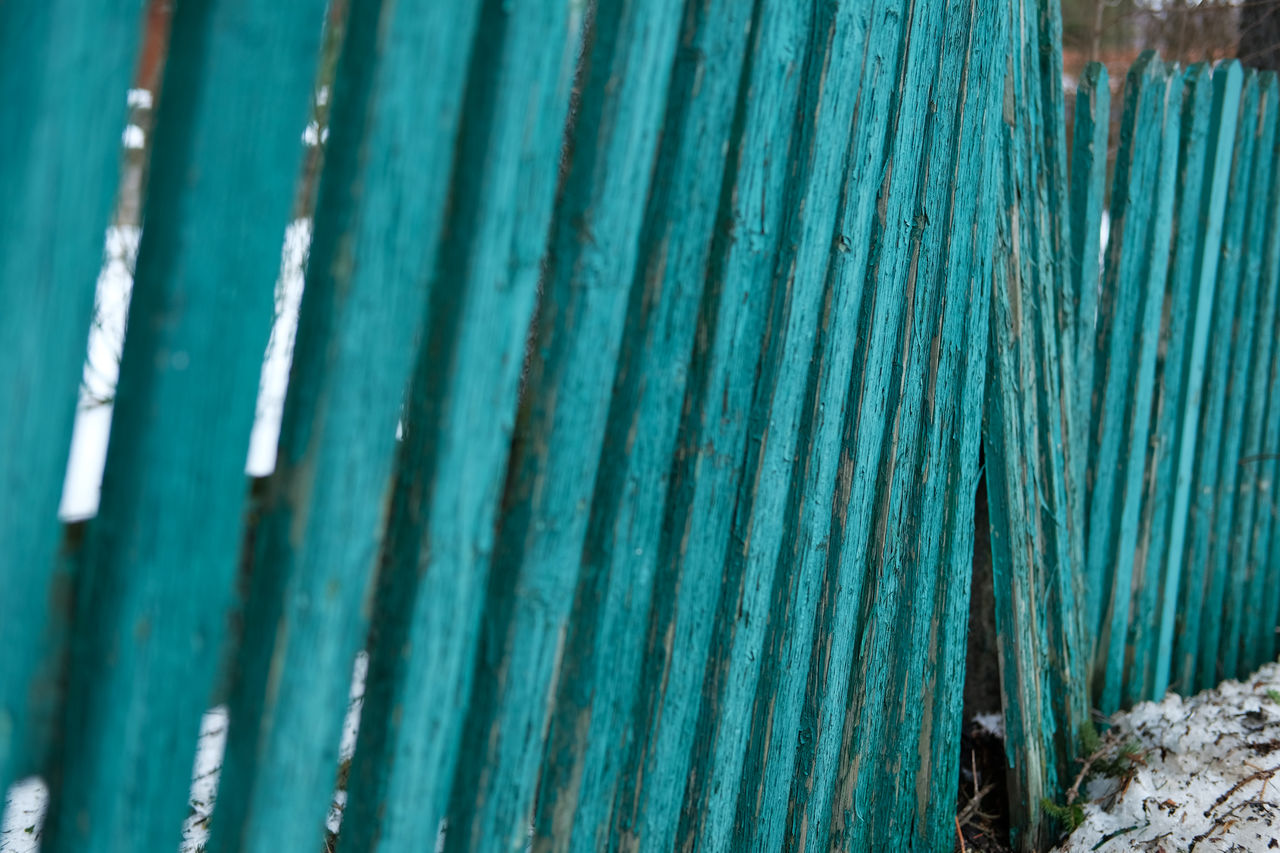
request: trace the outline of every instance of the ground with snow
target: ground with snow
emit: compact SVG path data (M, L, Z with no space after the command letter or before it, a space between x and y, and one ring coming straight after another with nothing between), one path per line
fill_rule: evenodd
M1141 851L1161 853L1280 850L1280 665L1271 663L1243 682L1230 681L1187 700L1172 694L1159 703L1146 702L1115 718L1102 746L1099 764L1110 764L1109 774L1089 781L1085 787L1084 823L1057 849L1062 853Z

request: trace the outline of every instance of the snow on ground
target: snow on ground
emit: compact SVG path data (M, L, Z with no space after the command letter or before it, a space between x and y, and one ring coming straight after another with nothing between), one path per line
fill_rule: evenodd
M1161 703L1146 702L1115 718L1102 747L1114 775L1089 782L1083 824L1057 849L1062 853L1143 851L1167 853L1225 851L1268 851L1280 849L1280 665L1272 662L1243 682L1229 681L1189 699L1170 694ZM1133 757L1115 760L1122 750Z

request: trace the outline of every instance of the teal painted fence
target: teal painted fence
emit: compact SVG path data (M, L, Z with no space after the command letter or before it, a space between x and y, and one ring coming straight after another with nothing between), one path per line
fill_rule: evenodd
M1070 784L1089 713L1216 683L1274 657L1280 610L1280 167L1280 84L1231 62L1183 69L1144 54L1124 80L1120 138L1110 145L1111 81L1097 65L1078 80L1069 145L1057 5L985 0L309 0L285 4L176 0L149 150L142 228L98 515L74 526L57 521L78 391L144 3L0 3L0 173L12 199L0 214L0 483L0 788L38 776L50 792L41 850L170 851L180 842L201 715L222 705L229 724L206 850L344 850L950 850L955 844L963 681L980 454L984 452L1014 840L1028 850L1054 839L1041 804ZM305 279L273 473L251 484L244 471L284 232L293 214L325 44L337 44ZM354 755L339 755L354 668L364 675ZM325 827L336 788L344 805L336 836Z
M1106 714L1172 690L1188 694L1251 672L1277 653L1276 626L1280 619L1280 551L1275 549L1280 382L1280 187L1277 77L1228 62L1182 68L1144 53L1123 80L1119 139L1108 140L1112 95L1105 67L1090 65L1077 82L1069 159L1061 87L1060 23L1055 4L1044 3L1020 19L1022 33L1008 67L1012 96L1005 99L1003 207L998 213L991 351L984 433L1012 815L1019 847L1030 850L1049 843L1057 831L1040 803L1061 798L1079 768L1077 754L1090 709Z
M50 790L41 850L170 851L179 843L201 713L223 704L229 722L207 850L320 849L335 785L346 791L338 850L619 850L944 849L953 844L965 635L1000 165L1001 62L1011 37L1005 0L756 0L385 0L281 3L177 0L151 138L141 237L99 510L87 523L63 528L56 516L103 234L108 218L143 3L0 5L0 91L6 92L3 169L18 196L4 213L0 291L10 381L1 391L4 564L0 566L0 789L35 774ZM293 209L325 25L341 35L275 472L251 488L243 470L284 231ZM362 652L368 661L355 755L340 767L339 747L354 663Z

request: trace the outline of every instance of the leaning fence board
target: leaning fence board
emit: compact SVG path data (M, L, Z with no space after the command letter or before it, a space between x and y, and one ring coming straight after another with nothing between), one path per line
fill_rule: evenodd
M464 724L458 769L447 819L445 850L496 850L522 846L527 838L560 644L577 583L590 499L607 418L608 404L638 252L637 246L681 17L676 0L642 2L601 2L595 13L568 174L556 211L525 394L495 541L470 706Z
M745 76L741 135L728 166L722 227L728 229L714 247L690 363L690 375L675 448L644 643L644 663L635 691L633 733L624 746L612 819L618 849L636 850L661 829L672 833L686 779L668 768L685 763L688 747L684 732L695 725L718 585L735 509L760 343L773 294L769 289L784 215L793 123L777 117L793 115L798 106L809 44L810 10L782 0L762 0L754 22L755 38Z
M162 100L157 113L145 215L98 517L91 523L65 717L61 784L53 788L45 850L149 851L171 849L178 844L200 715L211 701L229 616L247 491L244 468L263 353L270 329L281 242L301 161L300 131L305 127L325 4L319 0L279 5L181 4L175 10ZM264 49L279 63L270 86L262 86L256 61Z
M721 582L696 730L690 733L689 777L680 814L669 818L685 849L719 850L731 846L735 814L767 626L780 615L769 612L784 535L794 515L790 499L800 427L819 333L839 198L838 188L846 168L852 120L860 92L858 77L866 51L867 28L854 3L842 2L819 7L811 23L809 67L795 119L793 179L784 203L783 246L774 271L775 306L766 326L750 419L748 442L735 522Z
M0 540L6 544L0 570L0 797L14 779L41 770L58 694L56 627L69 618L65 579L55 570L62 529L57 516L64 480L104 234L118 176L128 88L140 31L140 0L89 3L50 2L0 4L0 137L4 142L0 179L6 195L0 210L0 375L6 377L0 395Z
M1070 447L1064 440L1066 403L1058 344L1062 333L1056 299L1061 292L1050 247L1062 244L1053 234L1065 226L1057 206L1041 203L1038 182L1066 179L1041 164L1053 154L1042 138L1041 123L1065 120L1040 93L1040 76L1046 73L1039 48L1046 22L1013 14L1015 46L1006 80L1003 138L1002 193L991 321L991 347L984 435L995 594L996 624L1001 646L1002 687L1012 811L1017 828L1015 845L1027 850L1048 840L1049 827L1039 802L1063 789L1075 754L1077 730L1087 720L1085 684L1086 652L1081 638L1079 581L1072 567L1080 549L1069 498ZM1051 15L1057 4L1045 3Z
M650 191L629 308L582 559L582 572L569 625L540 781L534 849L595 851L608 848L612 834L612 809L620 780L618 746L633 737L633 709L657 562L670 465L690 368L689 361L717 226L726 164L735 162L741 140L732 127L748 88L742 86L744 59L760 45L750 6L731 0L703 0L688 5L669 92L661 147Z
M1239 633L1244 607L1244 562L1233 562L1233 526L1240 504L1238 493L1249 388L1249 372L1259 314L1258 300L1264 234L1269 223L1272 156L1277 129L1277 99L1280 95L1275 72L1260 72L1259 79L1258 119L1252 169L1249 179L1249 205L1240 268L1240 280L1236 314L1229 345L1230 366L1224 412L1223 433L1212 538L1211 579L1206 605L1215 616L1203 624L1202 664L1207 668L1205 688L1236 674L1239 655ZM1227 357L1227 352L1219 351L1218 357Z
M1189 691L1208 687L1217 669L1217 631L1210 627L1221 619L1222 594L1212 595L1216 581L1210 570L1215 501L1221 464L1230 354L1241 279L1242 253L1252 195L1250 184L1258 120L1259 83L1257 73L1251 70L1245 77L1230 180L1209 343L1205 389L1199 419L1195 469L1191 483L1192 500L1189 510L1189 541L1183 555L1185 579L1181 596L1183 620L1177 640L1178 688ZM1213 631L1212 652L1205 636Z
M276 467L267 490L245 610L246 631L232 678L229 733L209 851L301 849L317 845L332 793L353 662L367 631L368 606L396 448L396 428L429 296L427 287L442 222L478 3L413 2L353 4L347 17L315 222Z
M1076 378L1071 398L1074 409L1073 466L1071 476L1082 484L1086 482L1096 346L1094 334L1098 307L1101 248L1101 225L1108 160L1108 135L1110 124L1110 99L1109 76L1105 65L1091 62L1081 74L1076 94L1071 169L1070 227L1071 245L1071 287L1065 298L1073 300L1074 329L1069 340ZM1077 509L1081 514L1086 510L1083 499Z
M735 845L751 849L777 850L782 845L809 670L814 620L833 531L832 503L841 453L847 407L852 392L855 357L867 308L864 293L874 205L868 203L881 182L890 116L890 77L901 43L901 18L883 14L882 4L873 8L865 38L868 52L858 72L859 107L851 127L835 229L834 252L828 263L826 297L807 412L796 462L798 476L789 507L790 531L781 552L758 689L764 692L755 705L744 765L746 776L736 804Z
M1185 393L1173 418L1180 420L1174 446L1173 492L1168 520L1168 548L1162 557L1154 547L1148 548L1148 560L1159 559L1164 576L1152 696L1161 697L1169 686L1173 664L1175 627L1180 590L1184 588L1184 549L1188 527L1198 427L1204 392L1209 338L1232 163L1243 81L1240 64L1229 61L1213 70L1213 99L1210 114L1199 214L1194 220L1198 225L1185 272L1180 255L1175 257L1174 277L1176 287L1182 275L1190 275L1191 313L1187 321L1192 331L1184 368ZM1190 690L1190 685L1184 681L1183 690Z
M1199 230L1195 225L1201 208L1212 95L1209 67L1203 63L1190 67L1183 75L1184 94L1179 132L1173 230L1175 238L1168 270L1168 306L1159 329L1158 360L1156 366L1151 436L1148 451L1134 571L1136 598L1130 610L1128 640L1132 661L1123 673L1125 699L1129 704L1150 697L1162 593L1170 507L1173 492L1174 448L1182 418L1187 361L1191 337L1185 334L1194 310L1193 261Z
M1265 212L1265 226L1254 262L1258 264L1259 293L1253 352L1248 360L1249 380L1244 442L1239 453L1240 483L1236 499L1229 565L1237 577L1237 596L1233 602L1237 610L1231 634L1223 639L1236 651L1234 665L1224 660L1224 668L1230 678L1255 670L1270 658L1270 646L1263 652L1264 643L1273 636L1276 625L1273 614L1262 615L1271 593L1266 584L1266 559L1254 561L1252 551L1252 531L1262 525L1260 512L1266 456L1273 446L1264 443L1269 395L1270 367L1276 345L1276 328L1280 305L1280 242L1277 231L1280 226L1280 170L1273 166L1280 155L1280 133L1269 127L1271 150L1266 156L1270 164L1270 183ZM1273 124L1280 113L1280 103L1271 103Z
M413 381L403 416L404 429L374 609L358 751L352 761L341 843L344 849L390 851L434 842L448 805L459 754L493 534L512 433L521 365L553 203L556 159L566 113L570 60L576 49L569 6L561 0L522 0L514 4L483 2L471 61L449 207L436 264L426 275L433 289Z
M1111 222L1117 226L1111 237L1099 309L1099 372L1094 417L1099 451L1094 464L1087 551L1091 561L1086 569L1089 584L1100 584L1106 606L1101 608L1095 665L1102 669L1096 704L1105 715L1115 712L1120 706L1144 477L1147 461L1160 325L1164 306L1172 223L1182 85L1181 74L1153 60L1154 72L1130 72L1128 84L1137 91L1126 95L1126 114L1112 195ZM1147 217L1135 216L1137 209L1146 209Z

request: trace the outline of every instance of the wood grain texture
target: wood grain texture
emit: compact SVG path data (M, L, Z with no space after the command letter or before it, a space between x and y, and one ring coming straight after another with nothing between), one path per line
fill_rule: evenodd
M1213 88L1207 64L1196 64L1183 73L1184 97L1178 131L1179 143L1175 192L1172 253L1169 260L1167 307L1162 313L1151 415L1151 430L1144 480L1133 581L1135 596L1129 614L1129 656L1123 676L1124 700L1129 705L1148 698L1161 698L1151 694L1162 605L1171 507L1174 492L1175 456L1185 403L1185 390L1192 337L1185 332L1194 320L1195 296L1194 255L1201 229L1197 226L1204 196L1205 161L1209 140Z
M700 304L705 300L712 250L723 250L722 222L735 182L732 166L739 159L748 86L744 84L744 63L759 60L761 42L754 4L703 0L687 4L663 124L663 135L649 194L636 269L583 553L541 773L534 847L540 850L604 850L613 842L613 808L622 776L623 746L637 737L640 722L633 717L644 662L642 657L659 557L672 460L689 377Z
M353 4L346 20L342 54L334 85L331 138L328 142L275 470L267 490L245 613L246 633L235 666L229 704L230 727L209 851L301 849L320 844L333 788L353 662L367 632L369 604L396 450L396 429L422 331L446 202L476 18L481 3L406 2ZM483 109L473 103L468 120L479 121Z
M792 178L784 203L783 244L773 274L774 306L768 320L757 373L744 469L736 502L738 507L721 581L696 730L690 745L689 778L679 820L679 844L682 849L719 850L732 845L734 819L768 625L784 621L786 612L770 608L782 544L794 517L793 475L796 471L797 445L810 387L816 380L811 371L823 354L816 350L823 315L832 308L827 284L840 196L839 189L845 170L867 47L868 24L858 3L835 3L819 7L809 25L809 57L794 126ZM840 410L840 400L830 400L834 414Z
M141 0L90 3L0 3L0 137L5 141L0 176L6 199L0 209L0 352L0 370L6 378L0 394L0 537L8 554L0 566L0 793L16 778L40 771L52 732L60 686L57 629L71 618L66 579L56 571L62 530L58 516L97 277L102 262L104 234L117 184L126 102L140 31Z
M1203 399L1200 406L1195 466L1191 476L1188 539L1183 555L1184 573L1180 610L1184 616L1175 642L1176 682L1180 690L1193 691L1215 684L1224 586L1210 570L1215 511L1219 478L1234 326L1242 276L1242 258L1249 208L1254 194L1250 190L1258 122L1259 83L1256 71L1245 72L1237 126L1212 311Z
M348 806L340 839L341 849L382 851L435 843L449 801L460 753L496 520L512 435L521 367L554 201L557 156L564 131L572 62L577 47L570 4L561 0L480 3L476 39L471 56L438 255L417 286L431 288L423 337L403 414L404 439L399 449L369 643L369 667L358 749L350 769Z
M244 468L264 348L270 331L281 245L303 152L298 136L305 127L324 11L321 0L278 5L219 2L183 2L175 10L161 103L157 109L148 192L99 513L92 526L80 596L63 735L63 776L53 790L43 850L170 851L180 840L198 726L217 682L230 612L247 491ZM262 86L258 69L268 56L276 69L270 86Z
M445 841L445 850L503 850L522 847L528 837L545 729L551 715L555 679L580 568L592 492L606 426L608 407L638 255L638 245L679 29L681 4L674 0L618 0L597 5L584 69L569 170L556 210L526 384L495 541L470 702L464 725Z
M673 847L686 780L685 776L726 552L734 519L761 343L774 296L771 288L784 217L793 134L810 44L810 8L779 0L761 0L745 75L740 137L728 165L719 238L713 250L690 363L691 372L678 430L643 655L644 659L634 707L634 735L625 746L613 820L616 850Z
M1163 571L1164 576L1152 696L1162 696L1172 681L1175 629L1181 618L1178 608L1185 569L1184 549L1190 520L1189 515L1200 412L1203 404L1209 339L1234 148L1244 75L1238 63L1228 62L1213 70L1213 96L1209 119L1200 204L1188 258L1177 253L1171 273L1175 289L1181 287L1181 276L1190 276L1191 300L1186 326L1191 329L1185 363L1185 390L1180 407L1172 413L1180 422L1173 454L1173 480L1168 521L1168 542ZM1157 559L1158 548L1148 545L1148 560ZM1178 253L1183 251L1184 230L1179 228ZM1181 689L1190 690L1190 684L1182 680Z
M1147 466L1160 327L1164 307L1176 179L1182 82L1179 70L1162 67L1153 59L1153 74L1129 72L1132 95L1126 91L1126 110L1111 207L1112 232L1099 307L1099 389L1094 419L1098 449L1090 510L1088 584L1104 583L1095 665L1102 672L1095 702L1104 714L1114 713L1120 707L1135 563L1143 558L1137 551L1144 474Z
M1063 396L1060 314L1055 303L1061 292L1051 247L1060 244L1061 215L1039 183L1058 179L1051 167L1052 146L1044 142L1042 123L1064 121L1051 100L1040 95L1041 75L1048 73L1039 47L1047 23L1038 15L1011 9L1013 51L1006 64L1002 134L1002 183L993 296L987 402L984 415L984 441L994 577L996 624L1001 646L1002 689L1012 809L1019 849L1035 849L1050 838L1040 800L1060 793L1075 756L1079 728L1087 719L1085 646L1082 641L1079 530L1074 526L1067 480L1070 464L1068 398Z
M1201 660L1213 685L1222 679L1245 674L1238 671L1247 582L1247 563L1234 543L1237 515L1243 509L1240 491L1242 473L1248 468L1240 463L1248 452L1245 445L1256 331L1263 322L1259 302L1265 238L1271 223L1271 188L1280 93L1275 72L1259 73L1258 123L1255 131L1253 165L1249 180L1250 197L1240 268L1240 289L1230 345L1230 367L1227 379L1216 508L1212 538L1212 561L1208 568L1212 575L1208 603L1220 617L1204 622L1204 647Z

